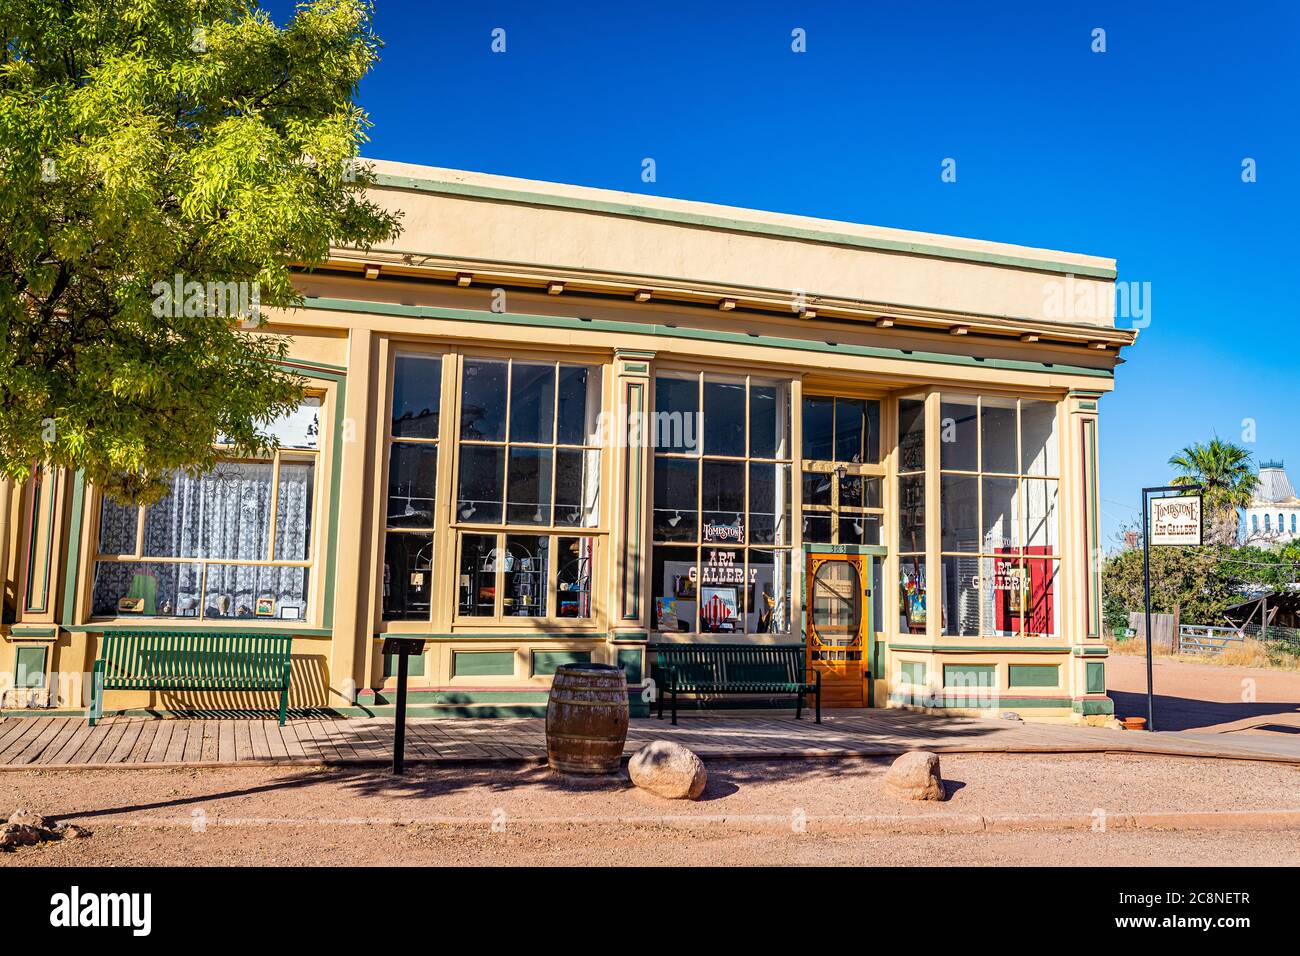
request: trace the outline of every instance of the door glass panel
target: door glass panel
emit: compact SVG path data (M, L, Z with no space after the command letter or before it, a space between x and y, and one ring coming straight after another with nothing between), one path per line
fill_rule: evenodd
M827 561L819 566L814 575L812 602L812 613L813 625L823 642L849 643L857 638L861 615L861 585L856 567L848 561Z

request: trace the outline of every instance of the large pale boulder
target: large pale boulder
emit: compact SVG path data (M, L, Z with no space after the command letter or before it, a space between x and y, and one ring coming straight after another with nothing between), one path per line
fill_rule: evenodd
M907 799L944 801L945 790L940 771L939 755L931 752L918 751L904 754L897 758L886 773L885 782L894 794Z
M672 799L698 799L707 784L707 774L704 764L694 752L679 744L666 741L653 741L631 757L628 766L629 777L635 785L661 797Z
M26 809L21 808L14 811L9 817L7 823L32 827L44 830L50 828L50 822L46 817Z

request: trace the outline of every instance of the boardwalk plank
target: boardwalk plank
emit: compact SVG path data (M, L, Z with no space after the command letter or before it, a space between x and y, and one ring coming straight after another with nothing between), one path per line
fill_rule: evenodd
M164 759L169 763L178 763L182 761L186 746L188 736L197 722L192 720L172 720L176 726L169 741Z
M8 763L12 761L13 757L20 753L33 741L37 739L54 718L44 717L46 718L22 718L25 724L20 733L11 737L8 743L0 752L0 762Z
M241 761L253 759L253 751L251 743L250 722L246 720L235 720L234 725L234 749L235 755L233 759Z
M298 738L297 730L298 722L289 722L283 727L279 728L280 737L290 759L303 759L306 755L304 749Z
M248 725L252 755L254 759L269 759L270 751L266 736L265 722L261 720L249 720Z
M201 737L201 760L211 762L218 760L218 740L219 730L217 722L211 719L205 719L202 726Z
M105 763L129 726L129 718L116 718L109 723L108 730L99 745L89 756L85 762L89 763Z
M277 721L265 720L262 725L271 757L277 759L286 759L289 755L287 747L282 734L282 730Z
M235 721L231 720L218 721L218 760L222 762L231 762L237 759L236 755L235 732Z
M69 718L56 718L51 720L47 727L24 748L8 762L13 763L29 764L38 760L42 753L48 749L65 729L65 723Z
M194 763L202 759L202 752L204 735L202 730L207 721L197 719L189 722L189 726L184 749L181 759L186 763Z
M176 725L176 721L159 719L157 731L145 759L147 763L160 763L164 761L167 748Z
M144 727L145 721L140 719L132 719L124 731L122 736L113 750L104 762L113 763L121 762L130 754Z
M64 718L63 723L59 733L33 762L43 765L54 763L58 756L81 731L85 726L85 721L80 718Z
M153 741L157 734L161 721L154 719L143 721L140 735L127 758L124 762L134 764L144 763L147 757Z

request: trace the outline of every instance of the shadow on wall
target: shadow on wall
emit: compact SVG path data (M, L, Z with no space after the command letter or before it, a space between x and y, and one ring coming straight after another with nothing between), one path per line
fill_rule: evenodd
M276 691L254 692L244 691L186 690L182 691L160 691L151 695L150 707L177 713L195 713L232 715L257 712L264 717L267 711L278 715L281 695ZM324 708L328 702L328 669L325 654L308 654L290 656L291 679L288 708L291 713Z

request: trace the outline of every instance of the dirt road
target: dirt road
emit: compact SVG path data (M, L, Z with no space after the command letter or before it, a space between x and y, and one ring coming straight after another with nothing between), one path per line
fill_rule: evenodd
M1185 662L1157 656L1154 667L1154 683L1157 729L1164 731L1192 731L1226 733L1259 733L1300 735L1300 672ZM1107 662L1108 691L1115 703L1117 717L1147 715L1145 657L1130 655L1113 655Z
M1129 756L951 755L942 760L950 800L942 804L900 801L882 786L886 761L713 764L704 798L696 803L662 801L621 782L572 781L539 769L446 768L417 770L398 782L382 771L242 769L12 773L0 778L0 808L23 806L89 827L93 837L0 854L0 866L196 864L238 865L561 864L916 864L920 863L1203 864L1221 862L1228 849L1239 863L1300 864L1300 830L1075 830L1066 832L882 833L880 816L933 824L979 814L1071 814L1300 809L1300 768L1294 765Z

